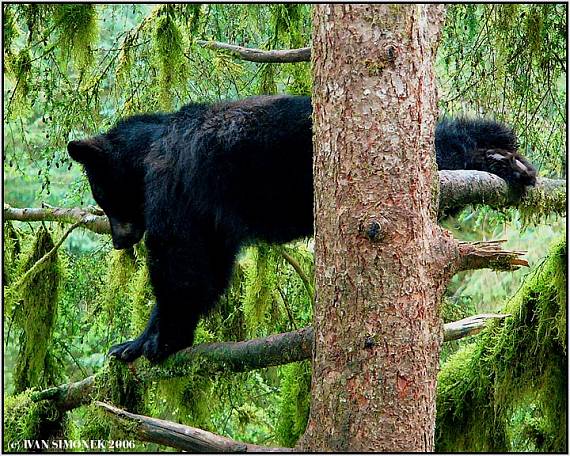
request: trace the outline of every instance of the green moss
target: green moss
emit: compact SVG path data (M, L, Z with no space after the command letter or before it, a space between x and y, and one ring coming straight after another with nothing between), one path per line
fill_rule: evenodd
M47 387L57 383L59 377L49 348L56 317L57 303L61 273L57 254L53 254L34 271L22 280L18 280L5 294L7 306L12 309L11 318L20 331L19 342L19 350L14 371L14 385L16 394L32 387ZM18 276L22 276L29 270L55 246L48 230L42 226L38 231L32 248L19 271Z
M562 216L566 214L566 188L562 186L555 189L544 189L534 188L531 194L522 199L518 207L523 226L527 226L532 224L536 225L548 219L549 216L556 214Z
M134 274L136 270L135 258L132 249L118 251L114 250L110 252L107 267L107 272L105 292L102 297L102 306L107 315L108 321L124 326L128 324L126 322L130 317L131 303L131 299L128 288L129 281Z
M24 440L42 439L48 436L47 432L60 422L60 414L49 401L42 401L34 402L31 398L31 389L15 395L6 397L4 403L3 442L4 451L11 452L15 451L26 452L24 448L12 448L10 444L20 443Z
M6 397L4 404L4 410L3 445L4 451L10 451L9 443L19 441L25 439L32 439L36 437L38 433L41 419L42 403L32 401L30 397L30 391Z
M131 322L130 326L132 335L137 336L143 331L150 316L154 301L154 296L146 263L143 258L136 260L139 262L137 271L133 276L129 286L129 293L132 300L132 310L130 318Z
M305 430L309 414L310 400L311 370L310 362L305 361L289 364L281 368L282 376L281 381L280 402L275 433L280 445L288 447L294 447L298 440Z
M70 55L73 59L76 66L80 70L85 68L93 62L93 49L98 37L98 29L96 5L84 3L68 3L57 5L54 10L54 18L59 30L59 43L64 53Z
M3 5L3 37L4 55L11 55L12 53L11 47L13 43L17 38L19 34L19 30L16 21L14 11L14 5Z
M11 282L15 279L15 274L19 257L21 252L20 235L11 222L7 221L4 224L3 236L4 256L4 260L2 268L3 287L9 286Z
M243 311L247 333L251 337L262 335L278 319L277 300L275 296L278 279L278 261L282 261L281 255L268 244L260 244L246 249L246 257L243 262L244 276Z
M9 115L14 116L18 115L23 116L27 114L31 106L29 96L32 91L33 79L33 73L32 60L29 48L23 48L16 54L10 54L6 56L6 74L14 81L15 85L7 106Z
M153 37L153 45L155 57L159 71L160 102L164 109L171 109L173 100L173 93L177 88L181 88L186 81L187 75L187 60L184 54L185 45L183 37L174 19L175 15L171 4L161 6L154 24Z
M492 323L483 331L476 341L460 350L447 361L439 375L437 405L436 451L491 451L495 452L522 451L566 452L567 381L565 367L567 362L566 329L566 311L567 251L565 241L559 241L552 249L547 259L529 275L524 284L504 308L504 312L513 315L502 322Z

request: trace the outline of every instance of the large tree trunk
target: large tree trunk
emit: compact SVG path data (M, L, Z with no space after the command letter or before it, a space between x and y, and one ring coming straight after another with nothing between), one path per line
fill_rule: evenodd
M444 9L441 5L322 5L315 6L313 37L314 95L315 253L316 258L315 353L313 361L312 401L308 427L298 447L307 451L434 451L436 375L443 332L438 307L450 269L445 267L454 253L454 243L436 226L437 200L437 176L433 150L433 135L437 114L433 65Z

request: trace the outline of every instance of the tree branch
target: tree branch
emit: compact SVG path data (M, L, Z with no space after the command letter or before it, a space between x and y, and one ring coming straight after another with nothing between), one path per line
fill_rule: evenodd
M445 324L444 341L451 341L478 334L485 326L487 321L493 319L503 319L511 315L509 314L492 314L481 314L465 318L461 320Z
M95 215L86 210L78 208L59 208L55 207L33 208L14 208L4 203L4 220L12 220L28 222L39 221L52 221L75 224L79 222L82 226L98 234L110 234L110 226L106 216L99 215Z
M279 246L279 251L284 259L290 264L297 273L301 279L310 298L314 304L314 289L310 279L302 268L298 261L290 254L287 251L283 246Z
M472 270L488 268L498 271L511 271L519 269L522 266L529 266L528 261L519 257L527 252L523 251L508 251L501 248L500 244L506 242L506 240L494 240L490 241L468 242L458 242L459 256L455 264L456 272L468 270Z
M502 208L512 206L516 206L561 214L566 213L566 184L565 180L556 179L538 178L536 187L528 188L521 200L519 193L511 187L501 178L493 174L481 171L467 170L443 170L439 172L440 182L440 215L445 209L465 206L471 204L484 204L494 208Z
M159 419L131 413L106 403L95 401L96 405L102 408L120 422L124 424L128 435L137 438L138 440L156 443L188 452L224 453L265 452L292 452L291 448L266 447L237 441L203 430Z
M517 206L529 211L535 209L544 213L552 212L562 214L566 213L566 182L562 180L539 178L537 186L529 189L519 202L517 196L504 180L492 174L478 171L439 171L440 181L440 212L446 208L461 207L470 204L485 204L495 208ZM41 221L54 221L64 223L75 223L80 222L83 227L100 234L110 234L110 226L107 218L103 215L95 215L92 209L47 207L41 208L16 208L4 204L4 220L12 220L28 222Z
M139 368L136 373L138 379L150 381L187 375L189 366L200 360L205 361L201 364L210 372L219 371L239 372L285 364L312 358L314 332L311 326L299 330L241 342L225 342L202 344L183 350L172 356L163 364L152 366L147 369ZM66 384L33 393L31 398L35 401L46 400L53 401L56 408L62 411L70 410L89 403L95 388L96 374L79 381ZM503 319L507 315L493 314L482 314L444 325L444 341L454 340L476 334L485 326L487 319Z
M223 50L228 51L233 55L243 60L260 63L284 63L307 62L311 60L311 47L286 50L265 50L250 48L214 41L209 41L197 40L197 44L208 49Z

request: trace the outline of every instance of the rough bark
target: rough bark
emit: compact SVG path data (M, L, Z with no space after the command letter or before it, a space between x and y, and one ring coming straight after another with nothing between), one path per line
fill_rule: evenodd
M238 372L285 364L312 358L314 339L314 333L312 327L307 327L291 332L278 334L243 342L228 342L203 344L181 351L171 363L172 368L165 371L151 367L148 373L137 372L137 376L141 376L148 380L153 380L173 378L177 375L183 375L188 371L188 367L197 360L198 355L209 363L209 370L231 371ZM96 375L92 375L80 381L65 384L34 393L32 397L34 401L47 400L52 401L57 409L61 411L67 411L89 403L95 387ZM471 317L455 322L444 324L444 341L454 340L476 334L484 328L487 321L494 319L503 319L506 315L485 314Z
M255 445L237 441L203 430L180 424L132 413L102 402L97 401L96 404L121 422L126 424L125 429L129 435L139 440L165 445L183 451L205 453L221 453L268 452L286 452L292 449L286 448L270 447Z
M432 67L444 9L441 5L420 5L322 4L315 7L313 30L313 83L314 136L316 304L314 317L315 339L311 409L307 429L299 445L303 451L363 451L390 452L434 451L435 395L442 327L437 308L451 270L449 261L457 255L453 241L441 232L435 221L438 200L433 191L437 177L432 145L436 118L436 86Z
M244 47L216 41L208 41L198 40L197 44L209 49L223 50L228 51L237 57L243 60L260 63L290 63L310 61L311 57L311 48L308 47L304 48L284 50L264 50Z

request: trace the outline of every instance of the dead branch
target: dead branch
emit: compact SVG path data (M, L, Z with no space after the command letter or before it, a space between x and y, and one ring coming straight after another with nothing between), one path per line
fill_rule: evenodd
M500 244L506 242L506 240L491 240L493 241L461 242L458 243L459 256L455 265L456 272L470 270L489 268L498 271L511 271L519 269L522 266L529 266L528 261L520 257L526 253L525 251L513 251L503 250Z
M165 361L163 370L161 366L146 368L137 367L137 379L151 381L187 375L190 366L202 359L201 367L212 373L216 371L238 372L275 366L312 358L314 332L311 326L299 330L241 342L226 342L202 344L182 350ZM52 401L57 409L65 411L90 403L95 388L96 374L79 381L66 384L33 393L32 397L34 401L47 400ZM489 319L503 319L506 315L484 314L445 324L444 329L444 341L454 340L475 334L481 330Z
M250 48L214 41L207 41L199 40L195 42L201 46L210 49L229 51L233 55L243 60L260 63L284 63L307 62L311 60L311 47L295 49L283 50L265 50Z
M215 453L274 452L289 452L294 450L288 448L266 447L237 441L203 430L164 420L131 413L106 403L95 401L96 405L102 408L121 423L126 424L125 431L130 435L140 440L160 444L183 451L205 453Z
M444 340L447 341L455 340L478 334L485 326L488 320L503 319L511 315L509 314L482 314L465 318L455 322L445 324L445 335Z

